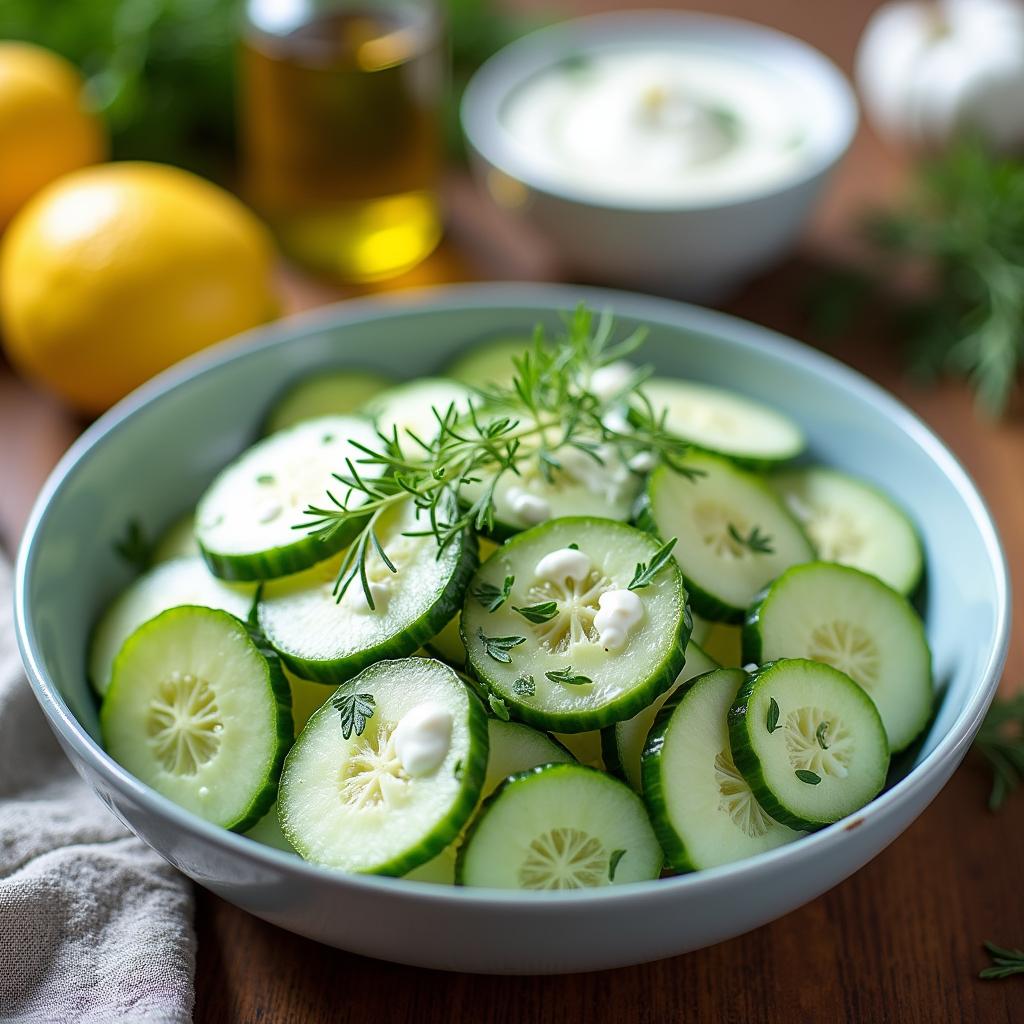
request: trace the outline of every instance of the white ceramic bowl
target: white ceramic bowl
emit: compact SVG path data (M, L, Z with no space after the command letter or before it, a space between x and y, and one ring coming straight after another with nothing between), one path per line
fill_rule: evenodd
M808 218L824 183L853 140L858 120L856 99L845 77L826 57L801 41L771 29L740 20L686 12L648 11L591 16L542 29L506 47L481 67L469 82L460 111L480 184L499 203L544 232L575 270L597 280L693 299L717 299L780 258L790 249ZM782 184L707 202L679 203L624 200L615 203L548 172L504 127L503 109L510 95L531 77L574 55L670 44L675 41L739 56L783 76L801 98L807 133L807 157Z
M463 971L517 973L595 970L670 956L736 935L786 913L838 883L884 848L927 806L963 758L995 692L1007 645L1008 599L1006 568L993 524L974 487L948 450L910 413L882 390L825 355L731 317L643 296L556 286L482 285L355 301L261 329L182 363L130 396L90 428L55 469L31 514L15 575L18 638L32 686L61 744L76 768L116 815L181 871L236 905L287 929L355 952L421 966ZM890 492L916 515L927 556L927 628L942 700L922 745L902 761L907 774L860 812L795 843L737 864L665 880L559 894L457 888L335 872L207 824L139 782L100 749L96 706L84 676L89 630L103 606L130 578L111 546L131 517L158 531L190 506L222 465L253 439L273 397L291 377L328 365L357 365L411 377L432 372L479 338L527 331L539 320L550 325L580 301L616 311L624 330L643 322L651 331L643 354L662 372L723 384L770 402L781 402L809 433L813 456L866 477Z

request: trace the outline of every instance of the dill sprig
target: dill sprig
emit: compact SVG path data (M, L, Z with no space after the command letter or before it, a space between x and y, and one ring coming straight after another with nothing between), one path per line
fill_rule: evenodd
M992 965L979 972L979 978L986 980L998 980L1024 973L1024 950L1001 947L987 940L984 945L992 960Z
M512 382L476 388L466 406L434 410L436 436L427 439L410 431L379 433L376 446L351 441L360 455L346 461L346 471L334 475L341 487L326 492L327 502L306 507L306 521L295 526L325 540L343 528L358 524L358 533L342 559L333 592L338 601L358 579L370 608L375 607L367 574L367 559L375 552L391 572L398 571L385 552L380 536L383 517L402 503L412 501L419 527L405 535L435 537L439 555L468 530L488 531L494 528L496 487L507 474L522 476L532 465L547 482L553 482L562 468L561 453L574 449L603 466L610 454L626 463L639 452L649 452L688 478L697 474L683 463L687 443L666 429L664 412L658 413L640 389L651 369L635 369L613 395L597 394L590 387L595 371L629 357L643 343L645 331L637 328L622 341L614 341L614 323L609 313L597 317L581 305L566 319L564 333L550 342L542 326L536 328L531 347L515 360Z
M974 748L990 765L993 775L993 782L988 803L990 810L995 811L1000 808L1009 794L1019 786L1024 778L1024 691L1013 697L994 701L975 739Z

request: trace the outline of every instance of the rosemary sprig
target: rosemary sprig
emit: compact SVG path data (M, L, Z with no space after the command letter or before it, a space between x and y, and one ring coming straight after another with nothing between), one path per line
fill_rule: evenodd
M654 578L665 566L671 558L671 554L676 542L676 538L672 538L657 551L649 563L639 562L636 566L634 575L627 588L633 591L647 587L652 583Z
M1009 794L1024 781L1024 691L1013 697L994 701L975 739L974 748L989 764L992 770L993 780L988 803L990 810L995 811L1001 807Z
M582 306L567 318L563 335L549 343L542 327L536 328L533 345L514 361L513 381L477 388L466 408L435 409L436 436L429 439L410 433L379 434L375 446L352 442L359 454L334 476L341 486L326 493L327 501L305 508L306 521L295 526L325 540L356 524L358 531L341 562L334 589L338 601L358 579L371 610L374 606L367 575L367 559L376 554L392 572L398 571L386 556L379 532L383 516L404 502L412 502L420 528L409 534L434 536L440 554L468 530L487 530L495 524L495 489L506 473L521 476L532 467L548 481L562 471L559 453L573 449L601 464L614 457L625 463L641 452L648 452L690 479L699 474L682 462L688 445L665 427L665 413L656 411L640 389L650 370L638 369L616 395L604 398L589 390L593 372L633 353L643 343L644 331L637 328L622 341L615 342L611 315L596 317ZM628 419L620 413L628 405Z
M771 535L761 534L759 527L755 524L747 535L743 535L733 523L729 523L727 528L729 536L738 544L746 548L753 554L774 554Z
M979 972L979 978L987 980L1004 979L1017 974L1024 974L1024 950L1000 947L990 941L985 941L984 946L992 958L992 965Z

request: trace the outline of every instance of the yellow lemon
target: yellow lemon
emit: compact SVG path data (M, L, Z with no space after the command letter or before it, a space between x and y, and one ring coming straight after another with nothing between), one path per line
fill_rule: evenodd
M22 204L39 189L63 174L104 158L106 146L103 128L97 119L85 111L83 104L83 82L73 65L52 52L27 43L0 42L0 229L6 224Z
M101 165L74 172L44 188L16 215L0 245L0 324L7 353L17 368L86 413L99 412L162 369L212 343L271 319L280 311L272 281L273 246L266 228L231 194L188 172L165 165L126 162Z

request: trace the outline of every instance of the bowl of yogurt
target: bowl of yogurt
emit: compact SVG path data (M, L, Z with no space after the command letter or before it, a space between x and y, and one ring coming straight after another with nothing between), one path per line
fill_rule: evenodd
M543 231L574 270L586 277L705 301L720 298L783 256L796 241L827 178L850 145L859 120L853 91L840 70L818 51L793 37L745 21L687 12L651 11L591 16L542 29L506 47L480 68L466 89L461 114L477 177L495 202Z

